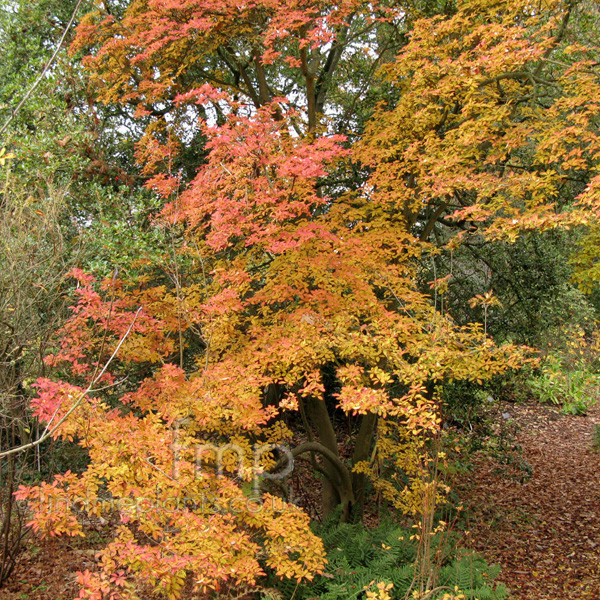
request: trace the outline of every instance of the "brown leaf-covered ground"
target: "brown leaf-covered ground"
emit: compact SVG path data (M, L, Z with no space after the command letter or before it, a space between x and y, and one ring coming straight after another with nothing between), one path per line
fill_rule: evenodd
M496 462L487 452L475 457L472 468L459 486L459 491L468 508L471 545L491 562L501 565L503 571L500 578L511 590L513 600L600 600L600 453L593 449L594 428L600 424L600 406L595 407L585 416L564 416L552 408L536 405L504 404L499 418L504 422L515 422L518 432L516 440L522 452L512 454L518 466ZM93 569L95 548L101 541L97 535L90 538L30 543L10 584L0 592L0 600L70 600L77 595L76 571ZM532 471L530 478L522 465L528 465Z
M506 404L502 408L503 415L516 423L518 432L516 440L523 453L513 455L523 463L517 468L500 464L487 455L475 458L473 467L460 491L470 511L470 534L472 545L490 561L502 567L501 580L511 589L514 600L600 600L600 453L593 448L595 426L600 424L600 407L596 406L585 416L566 416L546 406ZM529 478L524 466L528 464L532 471Z
M4 589L0 589L0 600L72 600L78 596L79 590L76 573L79 571L94 570L95 562L94 556L98 550L98 546L93 542L97 540L93 537L84 538L52 539L47 541L31 540L9 583Z

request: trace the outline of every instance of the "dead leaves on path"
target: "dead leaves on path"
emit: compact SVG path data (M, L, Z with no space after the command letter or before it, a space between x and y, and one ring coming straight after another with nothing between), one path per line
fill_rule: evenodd
M462 497L471 510L470 536L475 549L483 553L490 561L500 564L503 570L500 578L513 592L511 597L517 600L598 600L600 596L600 453L593 450L593 433L596 425L600 425L600 407L595 407L585 416L565 416L545 406L509 404L506 409L519 426L518 440L523 452L523 459L532 467L532 476L524 480L513 476L488 457L481 456L474 458L475 468L460 485Z

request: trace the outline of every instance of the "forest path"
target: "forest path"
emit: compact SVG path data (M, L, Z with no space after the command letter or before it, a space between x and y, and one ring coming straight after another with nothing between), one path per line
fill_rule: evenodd
M475 469L468 476L463 495L471 509L471 537L474 548L490 561L503 567L500 579L512 590L511 598L515 600L600 600L600 452L593 448L595 427L600 424L600 406L593 407L586 416L565 416L547 406L504 404L501 411L518 425L517 442L522 450L521 459L533 469L530 479L524 471L482 457L475 459Z

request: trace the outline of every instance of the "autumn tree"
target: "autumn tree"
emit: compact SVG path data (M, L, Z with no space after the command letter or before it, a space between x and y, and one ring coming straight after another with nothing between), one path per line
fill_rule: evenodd
M400 101L394 106L381 105L368 126L361 157L375 169L371 180L378 195L394 196L409 228L426 241L436 229L440 240L446 243L455 229L463 230L459 237L484 233L490 239L514 240L525 229L539 232L558 227L571 227L595 221L598 196L596 171L598 158L597 133L598 104L597 49L584 45L568 27L574 21L578 3L547 2L539 12L525 3L465 2L455 16L445 19L422 20L416 24L409 44L401 51L396 62L385 67L384 74L399 90Z
M97 519L111 501L122 524L102 554L99 573L81 575L82 597L137 598L153 590L175 598L187 590L253 591L269 568L281 577L309 578L323 566L323 549L308 529L308 517L262 488L259 511L252 510L247 484L257 472L249 459L254 443L287 443L295 459L307 458L323 479L323 513L342 505L342 519L360 511L373 450L393 458L410 474L411 442L435 435L439 426L439 384L452 379L480 382L523 362L523 352L511 345L496 347L481 324L459 325L418 287L418 272L424 256L438 250L428 241L436 231L441 245L458 244L476 231L494 238L515 239L522 230L579 226L596 217L597 181L591 178L597 161L596 110L598 91L592 50L565 41L572 8L553 1L540 12L525 3L460 2L456 13L419 21L415 7L384 3L240 2L136 0L116 13L106 1L80 24L74 49L91 48L87 63L99 101L126 106L145 128L135 152L148 186L165 203L154 225L172 233L173 251L180 261L169 284L141 276L124 282L115 276L101 283L79 270L73 272L79 283L73 317L62 330L60 346L46 358L57 377L40 381L36 412L52 435L74 437L90 451L91 465L82 476L67 474L48 485L19 491L37 509L32 526L47 533L82 534L76 513ZM236 444L246 456L237 479L197 469L196 447L206 444ZM335 408L360 419L350 456L343 455L332 416ZM352 107L371 98L375 85L389 92L390 102L376 109L364 135ZM422 511L418 485L410 495L392 483L378 486L407 513ZM585 176L568 207L561 202L561 190L581 171ZM285 414L297 414L304 431L299 443L286 423ZM261 460L258 471L281 465L276 451ZM193 172L189 167L189 146L202 144ZM43 511L50 498L63 504L60 511ZM238 464L230 455L226 467L232 476ZM197 499L211 497L210 507Z
M448 276L449 286L445 299L458 319L473 318L467 299L492 287L499 292L505 307L493 310L492 331L502 339L516 339L543 347L558 342L557 331L568 324L591 331L594 310L580 292L594 293L595 238L597 227L598 94L597 57L590 25L598 10L590 3L546 3L543 10L531 11L528 4L466 3L454 17L417 22L410 42L384 72L400 100L382 103L368 126L360 155L373 169L374 194L395 195L408 227L443 250L432 260L425 281Z

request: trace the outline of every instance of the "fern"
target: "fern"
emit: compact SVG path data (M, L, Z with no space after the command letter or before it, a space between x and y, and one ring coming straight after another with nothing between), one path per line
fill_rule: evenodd
M415 542L410 539L412 532L390 522L385 523L374 529L369 530L358 524L338 523L338 515L333 515L319 526L315 526L315 531L323 540L327 553L328 563L326 573L309 583L298 585L294 580L278 581L271 575L268 579L269 587L278 589L285 600L307 600L311 599L330 600L362 600L366 597L365 590L374 581L395 584L391 591L393 600L402 600L413 582L416 551ZM508 595L508 590L502 585L494 586L493 581L500 569L490 566L479 556L457 552L447 559L447 563L441 566L438 585L453 588L458 587L468 600L504 600Z

